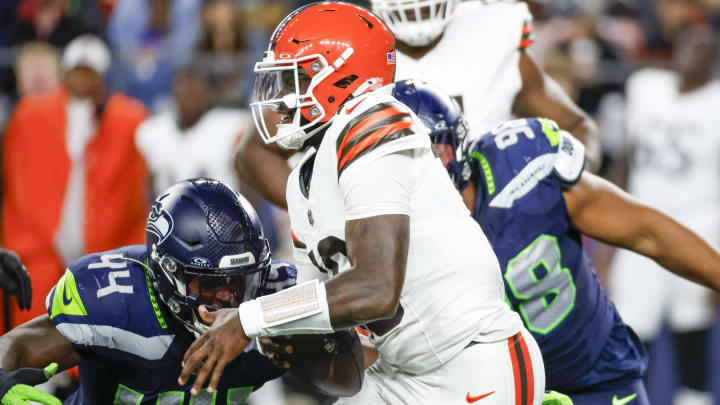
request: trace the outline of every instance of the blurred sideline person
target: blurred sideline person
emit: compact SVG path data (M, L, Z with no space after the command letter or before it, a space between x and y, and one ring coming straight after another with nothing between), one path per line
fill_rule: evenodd
M144 163L134 144L134 131L147 114L139 102L121 94L106 97L101 78L110 63L110 55L104 44L94 36L80 36L65 49L62 61L64 72L63 86L55 91L22 99L10 119L3 144L3 180L2 237L5 247L17 253L29 270L35 291L31 311L11 310L11 325L16 326L41 314L45 297L61 276L65 267L88 252L110 249L115 246L142 241L146 206L147 171Z
M717 36L709 27L695 27L682 32L675 45L674 71L656 68L647 68L633 74L627 81L626 134L630 160L627 188L630 194L649 205L666 212L716 246L720 243L720 180L717 175L720 171L720 118L715 108L720 102L720 81L714 78L717 53ZM619 251L613 261L609 287L612 297L624 319L633 327L644 342L650 343L658 336L665 322L670 326L676 346L681 388L673 402L678 405L711 404L708 383L710 329L715 320L715 312L710 290L667 272L659 271L659 265L646 258L627 251Z
M266 142L276 142L284 148L302 151L303 157L288 179L287 194L299 284L286 290L242 303L238 309L221 309L206 316L212 327L187 350L180 379L186 383L192 372L198 372L191 394L198 395L208 380L207 391L212 392L228 361L242 352L254 337L327 333L363 324L371 331L370 338L380 353L377 361L365 371L361 392L353 397L340 399L341 404L457 403L482 401L486 405L508 404L539 405L543 396L545 375L539 349L517 315L505 303L499 264L479 226L470 217L440 162L434 158L429 138L420 120L392 96L395 65L387 62L394 57L394 39L387 26L372 12L347 3L329 2L307 5L289 14L276 28L263 60L256 64L255 94L251 106L258 129Z
M592 165L599 163L600 151L597 127L590 117L571 101L558 84L545 74L526 49L534 42L532 18L525 2L503 1L412 0L408 1L372 0L372 8L390 27L397 40L397 57L388 55L388 63L398 64L395 80L417 78L433 83L458 100L461 106L468 115L470 132L481 134L499 122L515 116L545 116L556 121L584 143ZM237 166L241 178L256 188L260 193L278 206L285 207L285 180L289 172L286 161L293 153L263 143L258 137L252 136L238 150Z
M294 284L296 271L292 265L272 260L268 244L253 208L241 195L221 182L206 178L196 178L177 183L161 193L148 214L145 244L119 247L109 251L90 254L72 263L47 297L46 313L0 337L0 404L5 405L26 404L23 400L46 396L42 403L55 405L61 403L29 386L44 382L52 371L78 365L80 372L80 388L66 401L65 405L146 404L182 405L189 402L197 404L240 405L263 383L284 373L256 350L247 350L229 364L216 392L187 400L190 384L179 385L177 380L184 351L208 327L200 321L201 313L225 307L233 307L262 293L270 293ZM57 363L46 374L40 369L52 362Z
M415 111L428 127L434 146L461 190L476 221L481 225L500 261L509 304L518 312L540 346L545 364L547 388L567 393L576 405L600 405L614 403L650 404L642 380L647 364L644 348L635 333L624 323L598 282L583 248L581 233L611 244L633 250L654 260L681 276L720 290L720 253L695 234L667 216L639 202L606 181L584 171L584 149L580 143L548 119L522 119L503 123L479 138L466 136L465 120L456 102L436 88L423 83L405 82L396 83L396 97Z
M181 179L199 176L208 176L219 180L237 189L239 184L233 165L233 156L239 140L254 127L249 111L238 109L215 107L214 98L207 81L207 72L198 64L190 64L176 73L173 85L174 108L151 116L138 127L135 140L138 148L147 163L153 185L153 192L158 193Z
M17 54L14 66L15 84L18 98L39 94L52 90L60 85L61 77L60 62L57 49L51 45L41 42L31 42L22 46ZM0 92L0 131L3 130L11 112L15 101L11 95Z
M31 95L38 95L52 90L58 87L61 83L61 70L59 54L56 48L48 44L41 42L30 42L21 47L16 60L15 65L16 85L18 94L20 98Z

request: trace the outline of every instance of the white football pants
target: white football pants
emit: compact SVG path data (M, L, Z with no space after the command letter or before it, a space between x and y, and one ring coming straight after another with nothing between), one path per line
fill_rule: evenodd
M362 389L357 395L351 398L341 398L335 405L362 405L441 404L446 405L475 403L479 405L541 405L545 384L545 375L541 353L534 339L528 331L524 329L520 333L510 338L495 342L487 343L473 342L456 356L442 366L425 374L419 375L407 374L384 362L381 357L370 367L366 369Z

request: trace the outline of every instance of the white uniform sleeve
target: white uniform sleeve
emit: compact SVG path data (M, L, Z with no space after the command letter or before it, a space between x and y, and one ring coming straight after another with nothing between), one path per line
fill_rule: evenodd
M360 170L355 170L341 177L340 182L340 187L345 200L346 212L345 220L350 220L381 215L396 214L410 215L411 209L411 196L419 177L422 162L419 156L429 151L422 149L413 149L384 155L368 163Z

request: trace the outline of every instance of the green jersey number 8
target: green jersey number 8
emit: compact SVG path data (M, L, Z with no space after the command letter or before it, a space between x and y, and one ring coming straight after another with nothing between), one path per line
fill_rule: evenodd
M570 270L561 266L561 253L556 237L544 234L534 240L531 244L509 261L504 277L514 296L520 302L517 309L523 318L527 327L531 332L546 335L556 328L571 311L574 306L576 295L576 290Z

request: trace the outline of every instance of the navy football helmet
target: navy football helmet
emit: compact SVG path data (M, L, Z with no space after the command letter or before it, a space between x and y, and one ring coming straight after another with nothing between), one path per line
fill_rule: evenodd
M436 153L440 158L458 188L463 188L462 173L465 166L463 162L463 146L467 132L467 123L461 108L457 101L443 92L438 88L423 82L414 80L405 80L395 83L394 97L407 106L418 116L427 128Z
M270 250L255 210L244 197L221 182L206 178L197 178L179 182L172 186L156 199L149 215L146 227L146 243L150 258L150 271L153 286L160 299L168 308L173 316L185 325L188 330L198 335L207 331L208 326L201 322L197 313L200 304L215 308L236 307L242 302L256 297L262 288L271 264Z

